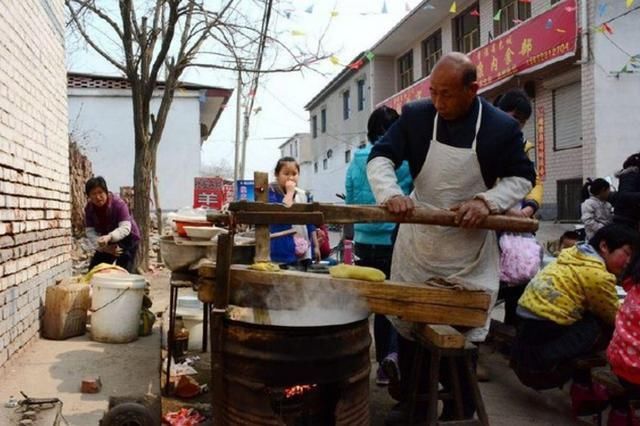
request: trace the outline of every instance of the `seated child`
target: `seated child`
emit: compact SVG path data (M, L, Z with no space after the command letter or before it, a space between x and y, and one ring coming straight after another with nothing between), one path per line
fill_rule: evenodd
M614 333L607 350L608 359L613 371L618 377L622 385L636 398L640 395L640 253L636 253L634 259L622 278L622 285L627 293L623 303L616 317ZM609 415L608 425L617 425L640 424L640 419L629 410L628 401L624 398L620 401L613 401L613 407Z
M512 366L523 384L538 389L547 389L559 386L569 380L574 373L571 368L571 360L577 357L590 354L605 348L609 340L618 306L618 300L615 288L616 279L628 264L638 240L638 233L620 225L607 225L599 230L591 240L560 252L558 259L545 267L529 283L518 303L517 314L520 318L512 359ZM590 377L574 377L574 383L590 381Z

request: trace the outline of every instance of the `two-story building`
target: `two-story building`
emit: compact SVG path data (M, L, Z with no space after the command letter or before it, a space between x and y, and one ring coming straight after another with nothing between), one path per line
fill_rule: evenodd
M545 185L544 204L540 212L544 219L574 220L578 218L579 190L585 178L611 176L618 170L626 157L639 149L633 133L640 123L640 116L632 112L640 94L640 75L634 65L639 65L633 57L640 35L640 28L634 24L640 16L640 10L612 0L485 0L473 1L427 0L422 2L365 53L359 55L351 64L363 64L345 68L306 105L310 114L314 159L319 165L313 179L337 186L325 191L329 194L342 190L348 152L365 140L367 117L376 106L386 104L400 111L403 104L412 100L428 96L429 74L441 55L454 51L467 52L477 66L481 95L491 100L513 87L522 87L533 101L534 113L523 131L526 138L536 144L535 163Z
M311 190L311 182L313 171L312 165L313 159L311 140L311 135L308 133L295 133L277 148L280 150L280 158L287 157L291 157L295 159L300 166L300 174L298 183L298 187L307 190Z

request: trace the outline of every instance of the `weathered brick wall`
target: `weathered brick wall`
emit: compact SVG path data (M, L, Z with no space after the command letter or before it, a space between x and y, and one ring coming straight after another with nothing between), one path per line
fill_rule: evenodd
M39 328L39 317L46 287L54 283L56 278L70 273L70 211L66 87L66 76L64 58L64 39L63 0L25 0L0 8L0 135L0 367L30 340L36 336Z

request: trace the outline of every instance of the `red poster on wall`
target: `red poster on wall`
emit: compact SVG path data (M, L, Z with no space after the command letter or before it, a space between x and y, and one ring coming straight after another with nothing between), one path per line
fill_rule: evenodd
M545 137L544 114L544 107L539 105L536 109L536 155L537 173L540 180L543 181L545 177L546 172L545 159Z
M205 207L212 209L219 210L223 207L223 205L233 200L233 182L227 181L220 177L196 177L194 185L194 200L193 204L194 208Z

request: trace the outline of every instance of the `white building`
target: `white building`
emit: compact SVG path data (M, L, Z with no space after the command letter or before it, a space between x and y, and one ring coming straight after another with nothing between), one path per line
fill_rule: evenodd
M129 82L123 77L113 77L74 73L68 73L69 128L72 134L83 143L95 174L103 176L111 190L117 193L121 186L133 186L134 142L133 113ZM166 211L193 205L194 189L194 178L200 176L201 162L201 144L211 133L233 90L195 84L185 83L176 92L158 150L158 172L161 208ZM158 108L162 91L160 86L152 101L151 109Z
M296 133L285 142L278 147L280 151L280 158L285 157L294 157L300 166L300 175L298 185L298 187L309 191L312 191L313 165L312 166L313 156L311 140L311 135L308 133Z
M456 1L456 13L451 13L451 0L425 0L410 12L387 34L368 50L375 55L370 61L363 54L358 56L365 63L358 70L346 68L308 103L316 162L321 164L313 179L335 185L327 194L342 190L346 165L342 154L364 140L366 118L376 105L387 104L399 110L405 102L428 96L428 76L438 57L452 51L466 51L478 66L481 94L491 100L512 87L523 87L534 101L534 114L524 130L525 137L537 145L536 165L545 183L544 203L540 213L543 219L574 220L578 218L579 189L585 178L613 175L626 157L640 149L636 134L639 127L640 74L631 65L631 54L638 53L640 10L627 9L624 2L609 0L533 0L526 2L515 0ZM326 170L321 166L330 151L333 155L328 160ZM614 33L602 31L605 22Z

